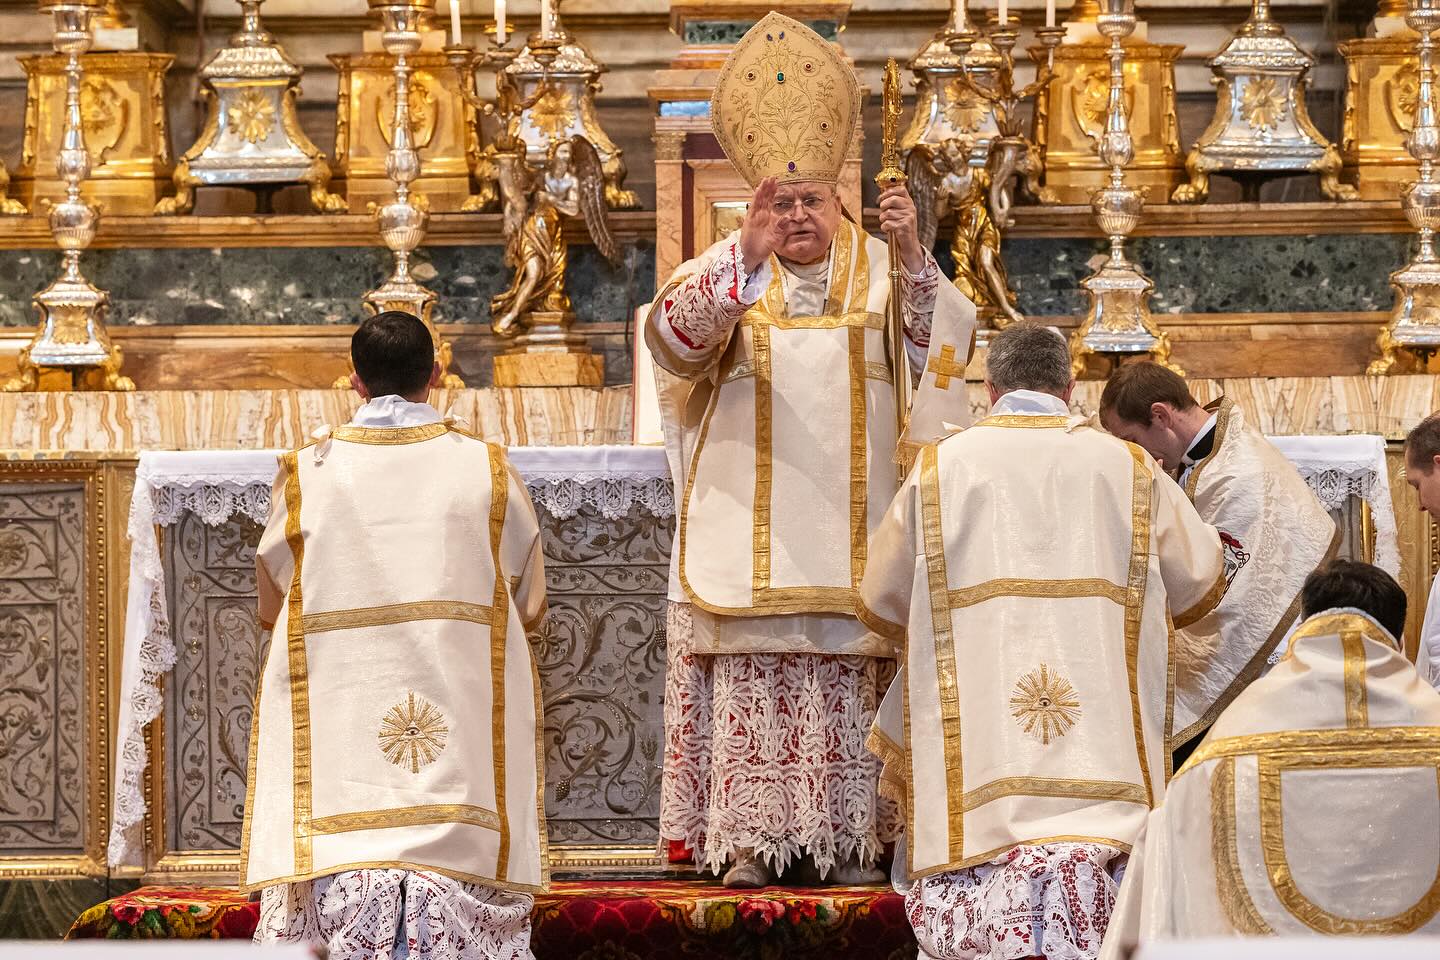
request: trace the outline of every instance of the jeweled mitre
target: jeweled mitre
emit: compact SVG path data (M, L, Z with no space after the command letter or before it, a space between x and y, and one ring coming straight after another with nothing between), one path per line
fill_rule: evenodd
M711 126L725 154L752 188L767 177L775 176L780 182L813 181L837 182L859 122L861 104L858 79L838 48L798 21L772 11L751 28L733 49L720 74L711 102Z

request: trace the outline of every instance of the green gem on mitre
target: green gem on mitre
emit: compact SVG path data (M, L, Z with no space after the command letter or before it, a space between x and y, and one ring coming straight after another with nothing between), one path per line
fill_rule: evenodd
M785 83L785 76L783 71L777 71L777 82L781 83Z

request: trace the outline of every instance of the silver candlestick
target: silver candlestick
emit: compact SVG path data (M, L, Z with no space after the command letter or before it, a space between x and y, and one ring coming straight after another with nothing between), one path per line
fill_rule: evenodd
M434 12L435 0L368 0L369 9L381 19L381 44L394 59L394 120L390 146L386 158L386 172L396 188L393 200L381 206L371 205L383 242L392 253L394 264L391 275L381 286L364 295L364 307L373 314L389 310L402 310L419 317L431 332L442 373L442 387L453 389L464 387L463 381L449 370L453 355L451 345L441 339L431 317L439 296L415 280L410 271L410 255L423 241L428 223L428 205L421 196L411 196L411 185L420 175L420 160L415 148L409 102L411 67L409 59L421 49L421 34ZM336 387L348 387L348 377L336 382Z
M1105 130L1099 145L1100 158L1110 167L1109 183L1092 194L1092 210L1101 229L1110 239L1109 257L1098 271L1080 283L1090 297L1088 312L1071 338L1072 368L1077 377L1083 373L1090 354L1125 355L1147 354L1177 372L1184 372L1169 361L1171 349L1168 335L1159 331L1148 305L1154 284L1126 254L1126 239L1139 223L1144 204L1143 192L1126 184L1126 168L1134 157L1134 146L1125 105L1123 40L1135 30L1136 15L1132 4L1111 0L1097 18L1098 31L1109 40L1110 81Z
M6 391L39 390L44 370L52 369L68 374L68 382L56 385L73 389L134 390L134 382L118 373L122 360L120 348L111 342L104 320L110 304L108 293L95 287L81 274L79 260L94 238L100 217L97 208L81 199L81 185L89 174L90 163L81 110L82 56L93 44L92 17L105 7L104 0L40 0L39 12L52 14L54 22L53 49L66 57L66 100L61 147L56 168L67 184L65 199L49 207L51 233L62 252L62 275L33 298L40 317L38 333L18 357L19 376L3 384Z

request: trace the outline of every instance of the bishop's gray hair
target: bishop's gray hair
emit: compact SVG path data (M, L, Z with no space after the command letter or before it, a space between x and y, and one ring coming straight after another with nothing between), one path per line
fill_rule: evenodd
M1053 329L1034 321L1016 321L991 337L986 364L986 380L1000 394L1022 389L1061 396L1072 382L1070 350L1064 338Z

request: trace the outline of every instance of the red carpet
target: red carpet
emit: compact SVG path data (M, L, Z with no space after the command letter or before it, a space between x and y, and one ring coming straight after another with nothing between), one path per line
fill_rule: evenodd
M809 889L778 887L757 891L728 891L713 882L689 881L558 881L550 894L537 897L531 946L538 960L646 960L679 957L701 960L817 958L832 960L909 960L916 955L915 943L904 914L902 899L887 888L861 887ZM147 887L88 909L75 923L68 938L250 938L258 919L258 909L232 889Z

